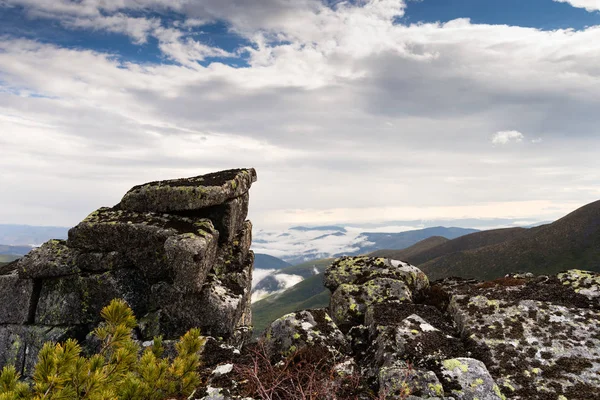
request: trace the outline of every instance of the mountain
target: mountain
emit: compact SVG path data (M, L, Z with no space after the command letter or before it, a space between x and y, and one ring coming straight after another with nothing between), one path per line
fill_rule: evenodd
M373 251L383 249L404 249L430 237L439 236L449 239L457 238L471 233L478 232L478 230L452 227L432 227L423 229L416 230L397 233L371 233L367 232L362 234L372 245L363 246L360 251L355 254L339 254L342 255L355 255L364 254Z
M0 255L21 256L22 256L26 254L32 250L32 246L17 246L0 244Z
M369 254L368 256L389 258L399 260L407 260L412 257L419 255L449 241L449 239L439 236L434 236L423 240L407 248L400 250L378 250Z
M0 254L0 263L8 263L20 258L19 256L15 255L8 255Z
M452 227L429 227L422 229L404 230L400 232L389 231L385 233L370 231L361 231L356 228L333 226L320 226L316 227L293 227L284 232L271 232L260 230L254 233L253 250L257 253L268 254L274 256L294 265L313 260L336 257L343 255L355 255L364 254L382 249L403 249L432 236L440 236L451 239L475 232L478 230ZM388 227L392 229L400 229L403 227Z
M291 264L284 261L276 257L271 256L266 254L255 253L254 266L255 269L260 269L277 270L291 266Z
M268 325L274 320L288 313L303 309L326 307L329 303L330 291L323 286L323 272L308 278L281 293L274 294L252 304L252 311L254 331L255 336L260 335Z
M471 250L504 242L508 240L515 239L528 232L528 230L523 228L505 228L478 232L467 235L451 240L433 240L427 239L403 250L384 250L371 253L372 256L391 258L408 262L414 265L419 266L428 261L445 255L452 254L457 252ZM439 242L438 244L434 246L435 242Z
M466 249L445 254L417 265L432 279L450 276L471 277L479 279L493 279L515 271L531 272L535 274L552 274L571 268L577 268L600 272L600 200L582 207L555 222L522 231L518 230L491 233L488 238L499 239L505 235L514 236L503 241L478 248ZM457 241L450 241L440 246L458 249ZM462 238L475 246L476 241L469 241L468 237Z
M42 226L17 225L7 224L0 224L0 243L8 245L39 245L51 239L67 239L68 228L64 227Z

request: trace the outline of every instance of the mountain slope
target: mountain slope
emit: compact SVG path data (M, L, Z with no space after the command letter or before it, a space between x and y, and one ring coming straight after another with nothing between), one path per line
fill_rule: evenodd
M28 253L32 250L32 246L19 246L0 244L0 255L22 256Z
M409 256L405 261L412 263L414 265L419 265L436 258L450 254L462 251L472 250L487 246L502 243L520 237L528 232L526 228L508 228L491 230L478 232L467 235L448 241L433 248Z
M479 279L493 279L511 272L524 271L540 274L552 274L572 268L600 271L600 200L581 208L553 223L529 229L524 232L519 232L511 239L484 247L447 254L417 265L432 279L450 276L472 277ZM447 246L450 242L441 246Z
M281 293L275 294L257 302L252 304L252 310L254 330L254 334L258 335L274 320L288 313L303 309L324 307L328 306L330 294L323 284L323 273L310 277Z
M277 270L291 266L291 264L284 261L276 257L271 256L266 254L255 253L254 268L263 269L273 269Z
M267 294L283 290L289 287L289 282L293 282L293 277L297 278L294 283L311 277L324 272L334 259L322 259L308 262L278 270L259 281L253 288L253 292L257 292L261 291L265 292L261 297Z
M382 249L404 249L416 244L425 239L435 236L440 236L449 239L453 239L479 231L475 229L449 227L432 227L423 229L394 233L379 233L367 232L360 234L366 238L368 244L363 245L359 250L351 253L340 253L335 256L348 255L359 255Z
M434 236L423 240L407 248L400 250L378 250L369 254L368 256L389 258L404 261L430 250L449 241L449 239L439 236Z

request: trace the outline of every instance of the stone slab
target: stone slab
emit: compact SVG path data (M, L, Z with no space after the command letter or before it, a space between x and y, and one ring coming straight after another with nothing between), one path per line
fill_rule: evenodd
M168 212L194 210L222 204L229 200L240 196L246 193L257 178L255 169L237 169L218 172L190 178L152 182L132 188L123 198L121 202L121 207L128 210L142 212Z
M198 273L202 274L207 265L214 261L217 249L211 244L218 239L218 233L214 228L210 220L193 220L178 216L149 213L144 214L112 208L101 208L87 217L69 232L68 246L90 252L116 252L125 254L135 267L142 271L146 279L153 282L176 279L179 257L173 257L172 252L167 255L167 247L172 250L178 248L188 250L187 258L198 257ZM165 243L171 238L169 246ZM207 261L204 257L211 258Z

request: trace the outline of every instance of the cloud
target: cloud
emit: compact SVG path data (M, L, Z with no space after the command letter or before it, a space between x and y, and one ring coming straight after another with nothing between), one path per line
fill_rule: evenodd
M522 142L525 136L521 132L515 131L500 131L493 135L492 142L495 145L505 145L511 142L519 143Z
M231 0L183 1L95 1L3 0L24 7L32 17L53 19L67 25L79 19L96 23L74 29L123 29L136 42L155 37L162 57L170 62L137 64L119 54L7 36L0 39L0 187L11 188L0 197L0 221L38 224L73 225L98 206L115 204L131 186L146 181L201 174L222 168L255 166L260 176L252 191L251 215L257 230L288 224L385 220L392 217L425 218L496 216L554 219L573 206L597 199L596 183L600 180L600 162L594 150L600 145L597 134L600 85L600 27L550 31L512 26L476 24L465 18L448 22L408 25L396 22L408 9L398 0L367 1L328 7L319 1L263 0L249 3ZM206 21L220 20L247 45L228 52L191 34L184 26L187 19ZM542 137L554 146L505 146L502 153L490 146L489 132L504 132L508 121L531 138ZM181 18L178 26L168 23L172 12ZM226 63L230 60L244 66L237 68Z
M600 11L600 1L598 0L553 0L556 2L567 3L574 7L581 8L583 8L590 12L596 11Z

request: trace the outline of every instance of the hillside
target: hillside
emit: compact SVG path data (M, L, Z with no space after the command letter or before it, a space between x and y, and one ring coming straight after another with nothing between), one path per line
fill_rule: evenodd
M367 255L374 257L381 257L399 260L407 260L443 244L449 241L447 238L439 236L434 236L423 240L407 248L399 250L377 250Z
M303 309L326 307L329 303L330 293L323 285L323 273L312 276L285 291L281 293L272 295L264 299L252 304L252 311L254 330L254 336L261 334L268 325L274 320L288 313Z
M382 249L404 249L413 245L425 239L435 236L440 236L449 239L453 239L479 231L475 229L471 229L451 227L433 227L423 229L394 233L371 233L367 232L363 234L369 242L374 244L365 246L359 251L354 254L339 254L342 255L354 255L363 254Z
M22 256L26 254L32 250L32 246L16 246L12 245L0 244L0 255Z
M266 294L284 290L290 287L290 281L298 282L300 280L306 279L321 273L329 266L334 259L325 259L319 260L311 261L281 269L267 276L258 282L253 288L253 292L262 291L266 292Z
M259 269L273 269L277 270L291 266L291 264L280 259L266 254L256 253L255 255L254 268Z
M21 257L18 256L16 255L8 255L0 254L0 263L7 263L15 260Z
M446 242L433 248L420 253L411 255L406 261L415 265L419 265L438 257L462 251L472 250L491 245L502 243L520 237L528 232L528 229L516 227L518 228L508 228L491 230L478 232L463 236Z
M537 227L524 231L513 231L508 233L516 235L508 240L478 248L447 254L417 265L433 279L449 276L473 277L479 279L492 279L516 271L524 271L536 274L552 274L571 268L578 268L600 272L600 200L582 207L553 223ZM498 238L508 232L504 231L493 237ZM453 245L452 241L441 246Z

